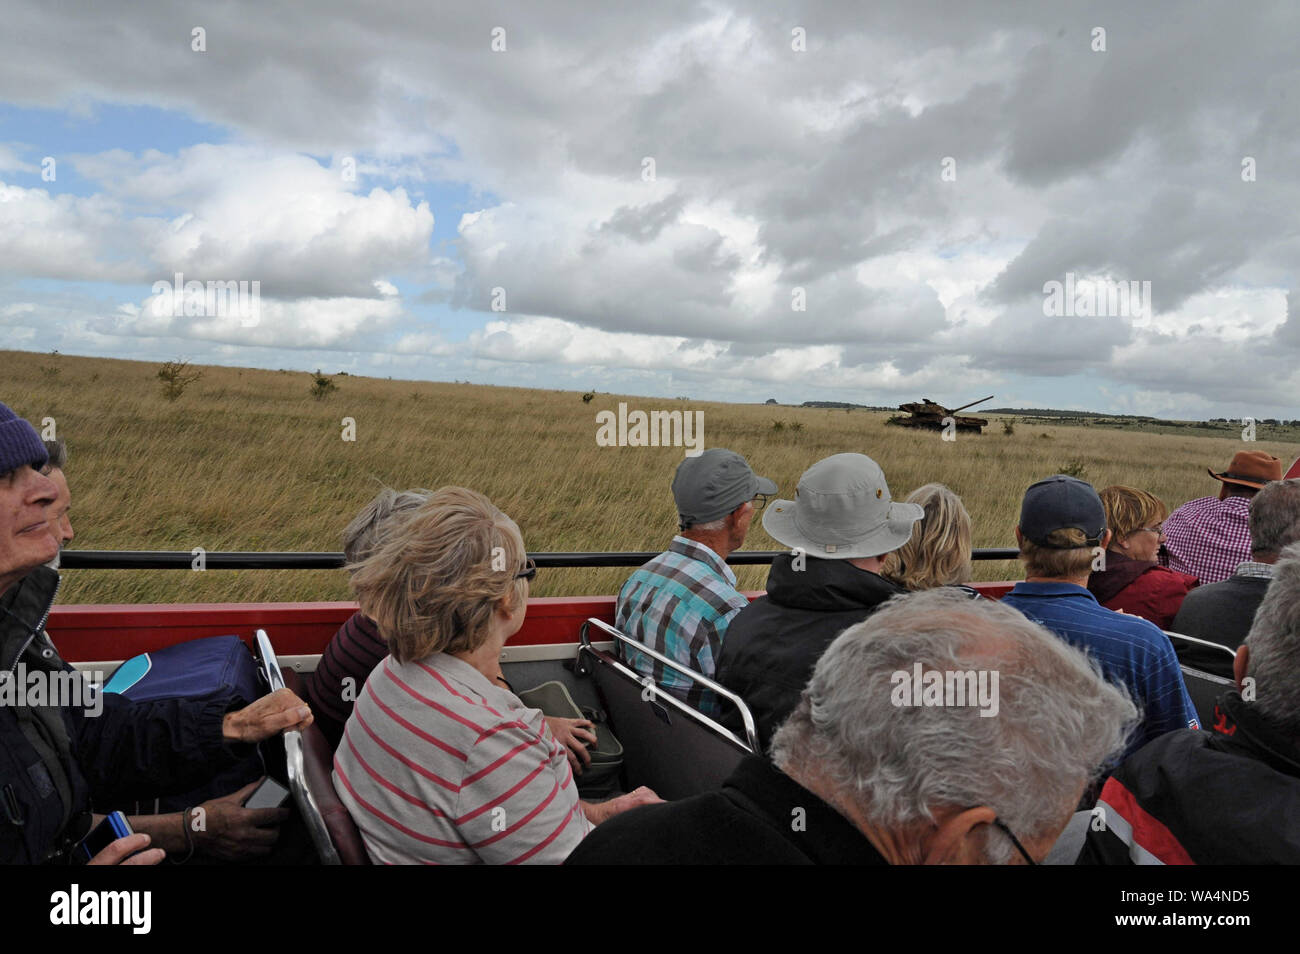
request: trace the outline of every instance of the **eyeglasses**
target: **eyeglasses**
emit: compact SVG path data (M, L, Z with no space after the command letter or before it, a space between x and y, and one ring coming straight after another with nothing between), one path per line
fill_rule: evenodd
M759 493L752 498L751 502L755 510L760 510L764 508L769 499L769 495L761 493Z
M1037 866L1038 863L1031 857L1021 843L1006 824L999 818L995 817L992 824L1006 834L1029 866Z
M1145 531L1155 533L1158 537L1163 535L1163 525L1158 525L1154 527L1140 527L1137 532Z
M538 567L534 559L530 558L525 561L525 568L520 572L516 574L515 578L518 579L522 578L531 581L536 577L538 571Z

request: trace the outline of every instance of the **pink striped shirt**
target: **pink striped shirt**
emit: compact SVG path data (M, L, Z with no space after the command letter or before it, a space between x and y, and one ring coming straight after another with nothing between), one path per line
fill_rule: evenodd
M365 683L335 755L333 781L337 793L358 826L373 863L500 864L561 863L591 828L580 805L565 750L552 736L539 710L526 708L512 692L497 687L469 664L444 653L399 665L391 656L384 659Z

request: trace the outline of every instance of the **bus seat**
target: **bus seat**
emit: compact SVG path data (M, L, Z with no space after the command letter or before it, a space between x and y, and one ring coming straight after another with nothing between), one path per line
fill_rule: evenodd
M286 767L290 790L321 862L327 865L352 864L370 864L359 831L334 790L331 775L333 752L317 725L313 723L303 730L291 730L283 733ZM290 687L290 680L297 684L297 674L289 675L281 667L266 630L257 629L254 638L255 646L271 691Z
M592 618L582 629L577 668L580 674L592 677L614 731L624 749L624 769L629 790L645 784L666 800L680 799L719 788L743 757L757 749L752 716L741 699L718 685L667 660L600 621ZM749 738L743 739L658 686L654 686L609 653L594 647L589 638L589 627L597 627L598 633L626 641L684 674L705 682L731 703L739 707Z
M1181 668L1185 683L1203 729L1209 729L1215 722L1214 714L1216 699L1225 692L1235 688L1235 683L1231 680L1184 665Z

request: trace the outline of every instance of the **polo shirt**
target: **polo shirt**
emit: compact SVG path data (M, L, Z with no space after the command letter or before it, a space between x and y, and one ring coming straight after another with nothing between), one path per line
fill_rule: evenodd
M334 787L360 832L371 860L378 864L425 863L475 864L560 863L590 829L577 795L566 751L553 737L540 711L526 708L513 693L496 686L470 664L448 654L436 654L424 660L399 664L390 655L374 670L358 698L334 759Z
M1239 564L1250 560L1252 544L1249 527L1250 497L1231 496L1223 500L1211 496L1189 501L1178 508L1163 522L1164 544L1167 566L1171 569L1198 577L1203 585L1222 581L1230 577Z
M1185 686L1179 662L1171 642L1158 627L1143 618L1118 613L1102 607L1086 587L1065 583L1019 582L1001 601L1052 631L1097 661L1107 681L1125 686L1143 717L1123 755L1135 752L1147 742L1171 730L1200 728L1196 711Z
M639 807L603 822L577 848L565 863L570 865L791 864L885 865L886 861L862 833L830 805L791 779L762 757L751 755L742 760L720 790L673 802Z
M715 674L716 662L728 625L749 601L737 591L735 574L709 546L676 535L667 550L636 570L621 588L616 605L615 624L620 631L686 667L711 679ZM722 709L714 693L685 676L680 675L642 654L619 646L630 667L706 714L717 715Z

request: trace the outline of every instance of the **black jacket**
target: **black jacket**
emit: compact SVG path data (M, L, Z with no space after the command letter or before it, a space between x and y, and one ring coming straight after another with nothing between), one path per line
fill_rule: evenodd
M102 712L76 705L63 707L0 704L0 865L63 861L88 830L91 806L100 813L120 809L136 799L183 792L196 787L220 769L252 751L251 746L222 744L222 718L231 706L228 700L193 702L179 699L133 704L117 694L101 694ZM71 669L60 657L43 628L58 587L58 573L41 566L0 595L0 670L46 681L48 674ZM15 691L14 677L7 676L9 693Z
M724 636L716 670L716 681L744 698L756 721L761 748L765 752L773 733L796 706L818 659L839 633L869 616L880 605L905 590L877 575L842 561L806 557L804 569L795 570L792 555L784 554L774 561L766 584L767 596L751 603L732 620ZM733 706L726 706L721 722L743 737L742 723Z
M1300 864L1300 749L1296 742L1260 719L1257 708L1232 691L1219 698L1212 730L1177 730L1156 738L1126 760L1104 786L1078 863L1082 864Z
M1171 627L1174 632L1222 644L1235 651L1248 635L1256 613L1271 581L1265 578L1234 575L1220 582L1199 587L1187 594ZM1176 642L1180 663L1232 679L1232 660L1223 654L1200 647L1187 647Z
M580 843L564 863L572 865L720 864L779 865L836 864L887 864L868 839L834 808L756 755L744 759L720 790L673 802L636 808L605 821Z

